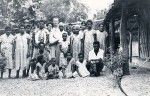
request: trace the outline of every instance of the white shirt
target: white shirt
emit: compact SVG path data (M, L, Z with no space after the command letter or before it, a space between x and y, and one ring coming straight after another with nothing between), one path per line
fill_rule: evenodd
M69 44L70 44L70 41L68 39L65 41L62 40L59 42L61 46L61 50L64 52L67 52Z
M104 50L100 49L99 48L99 53L98 51L97 55L95 54L94 49L90 51L89 54L88 60L90 61L91 60L101 59L99 58L103 59L104 57Z
M57 40L61 41L62 39L62 32L60 32L59 28L52 28L52 34Z
M39 29L35 35L35 43L38 44L42 38L44 39L44 43L46 43L46 35L48 34L48 30L44 28L45 29L40 30Z

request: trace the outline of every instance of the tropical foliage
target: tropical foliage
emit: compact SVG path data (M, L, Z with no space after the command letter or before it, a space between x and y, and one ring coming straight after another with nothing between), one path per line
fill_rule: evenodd
M7 19L8 21L13 20L15 20L15 22L21 21L27 19L37 19L35 20L44 19L48 18L47 19L51 20L52 17L56 17L56 16L60 18L60 20L64 22L65 21L70 23L71 22L75 22L79 20L86 19L87 17L88 8L82 4L80 3L76 0L3 0L1 1L2 5L6 5L2 7L2 12L5 16L3 17L7 17Z

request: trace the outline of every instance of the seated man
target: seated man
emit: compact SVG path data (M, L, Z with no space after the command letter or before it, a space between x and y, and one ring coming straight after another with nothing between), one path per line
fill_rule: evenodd
M97 41L96 40L93 44L94 49L89 52L88 60L87 69L89 70L90 74L90 76L99 76L101 71L102 71L103 67L104 67L103 63L102 59L103 60L104 55L104 51L101 49L100 48L100 43Z

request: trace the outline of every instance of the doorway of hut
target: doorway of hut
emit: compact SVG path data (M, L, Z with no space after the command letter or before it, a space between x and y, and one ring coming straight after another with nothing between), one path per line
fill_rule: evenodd
M134 16L130 16L130 18L128 18L127 24L127 28L128 32L126 33L129 33L129 52L130 62L142 67L150 68L150 61L149 63L150 57L149 59L150 55L149 57L150 50L149 41L150 41L149 36L150 34L145 30L147 30L144 24L142 23L140 23L138 15L132 15Z

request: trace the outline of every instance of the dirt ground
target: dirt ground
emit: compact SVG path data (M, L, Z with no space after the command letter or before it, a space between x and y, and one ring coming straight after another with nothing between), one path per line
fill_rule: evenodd
M0 96L124 96L118 88L114 88L114 84L112 80L111 75L103 74L103 76L97 77L91 77L83 78L79 77L72 79L61 79L49 80L45 80L31 81L26 78L24 79L7 79L5 74L5 78L0 80Z
M131 75L123 77L122 81L121 85L122 83L122 87L124 90L128 95L129 96L150 96L150 69L138 67L136 67L130 70L131 74Z

